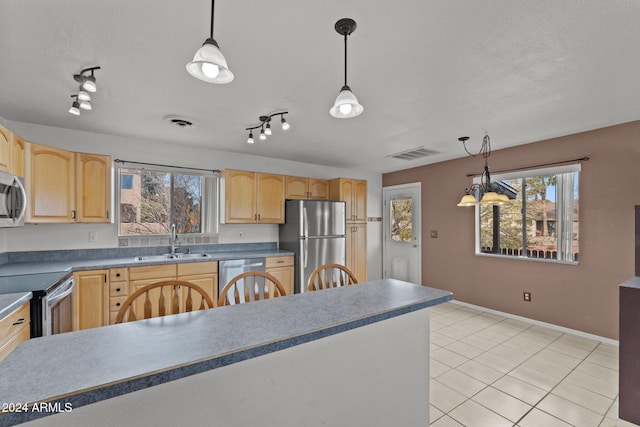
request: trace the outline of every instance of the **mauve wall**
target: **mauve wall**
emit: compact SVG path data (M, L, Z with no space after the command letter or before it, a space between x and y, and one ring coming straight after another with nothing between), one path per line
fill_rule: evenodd
M618 286L634 274L635 227L634 206L640 203L640 121L620 125L534 143L493 152L489 160L491 170L496 171L588 156L590 160L583 163L580 179L580 265L569 265L478 256L474 255L474 209L455 206L472 180L465 174L482 172L483 159L470 157L384 174L383 187L420 181L422 185L422 223L423 237L422 270L423 284L453 292L454 299L618 340ZM523 290L532 291L532 302L523 302ZM429 238L430 230L438 230L438 239ZM477 136L474 146L479 145L480 140Z

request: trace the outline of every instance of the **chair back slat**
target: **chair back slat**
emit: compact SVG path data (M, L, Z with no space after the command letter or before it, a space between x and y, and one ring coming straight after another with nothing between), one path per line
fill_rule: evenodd
M314 270L310 276L307 288L310 291L326 289L350 285L358 283L355 276L347 267L337 264L325 264Z
M135 311L136 301L140 300L137 304L143 303L141 308L138 304L138 309L142 308L144 315L144 319L170 314L174 314L193 311L193 294L199 294L201 298L199 309L213 308L214 304L212 298L199 286L189 282L178 280L169 280L147 285L137 290L123 303L116 317L115 323L120 323L124 321L133 321L138 320ZM182 289L186 289L186 294L184 298L181 295ZM155 308L153 301L157 302Z
M243 273L233 278L221 291L218 303L221 306L227 305L240 304L265 299L286 296L286 293L282 285L277 278L268 273L256 271L252 272Z

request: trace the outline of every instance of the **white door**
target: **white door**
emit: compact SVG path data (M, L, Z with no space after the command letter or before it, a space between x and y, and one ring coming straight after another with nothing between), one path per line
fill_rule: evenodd
M421 207L420 202L421 186L419 182L383 188L384 203L383 216L384 235L383 262L383 277L401 280L421 285Z

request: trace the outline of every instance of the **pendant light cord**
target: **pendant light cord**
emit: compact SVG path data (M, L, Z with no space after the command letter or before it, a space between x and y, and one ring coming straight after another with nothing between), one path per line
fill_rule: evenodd
M214 29L214 16L215 0L212 0L211 14L210 33L210 38L213 39Z
M347 33L345 32L344 36L345 50L344 48L345 64L345 81L344 86L348 86L347 83Z

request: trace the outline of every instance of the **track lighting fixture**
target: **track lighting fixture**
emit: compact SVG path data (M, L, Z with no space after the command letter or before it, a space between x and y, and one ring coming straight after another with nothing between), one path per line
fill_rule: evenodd
M87 91L82 90L82 86L80 86L78 94L78 99L81 101L90 101L90 97Z
M348 18L344 18L337 21L335 25L335 30L340 34L344 36L344 43L345 47L344 52L345 57L344 74L344 84L333 106L330 110L331 117L339 118L351 118L360 115L363 111L363 106L358 101L356 97L351 90L347 83L347 36L353 33L356 28L356 22L352 19Z
M79 110L80 104L78 100L78 95L71 95L72 98L75 98L75 100L72 104L72 106L69 110L69 114L70 113L74 115L80 115L80 108Z
M234 75L229 69L226 60L213 36L214 28L214 7L215 1L212 0L210 28L210 36L205 41L202 46L195 54L193 60L186 65L187 71L193 76L201 80L209 83L222 84L230 83L234 79Z
M74 75L74 80L80 83L80 90L88 92L96 92L97 89L96 84L96 80L94 74L95 70L101 69L100 65L81 70L79 74ZM85 73L89 73L90 71L91 75L85 75Z
M259 116L260 124L253 126L248 127L244 130L249 130L249 137L246 143L254 143L253 135L252 131L256 129L260 129L259 140L265 141L272 133L272 129L270 123L273 116L281 115L281 119L282 129L285 131L289 129L290 127L289 123L285 120L284 115L289 113L285 111L262 116Z

